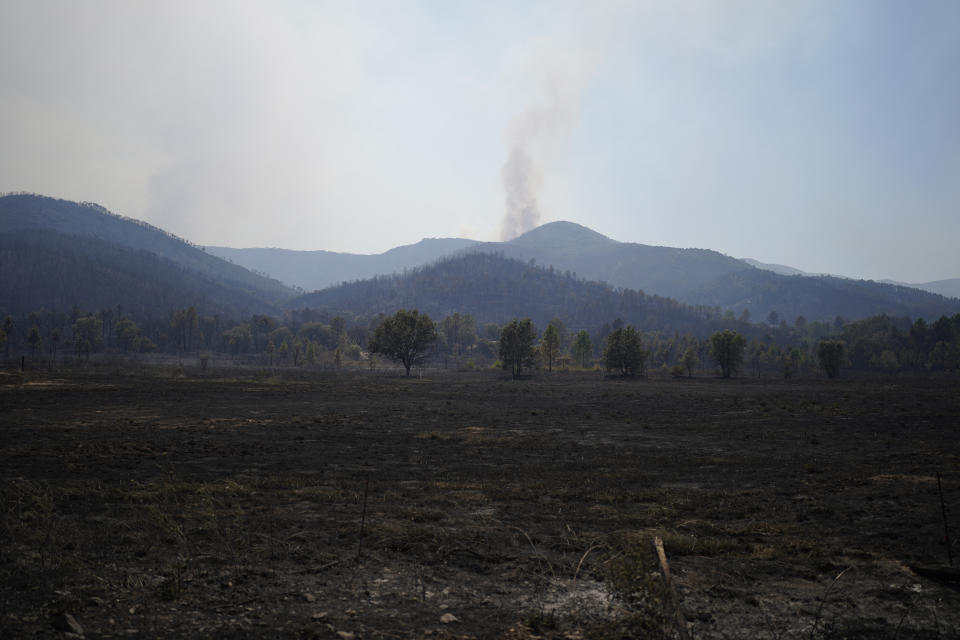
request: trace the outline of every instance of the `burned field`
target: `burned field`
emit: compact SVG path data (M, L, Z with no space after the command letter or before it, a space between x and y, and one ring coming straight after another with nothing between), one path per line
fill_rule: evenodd
M86 637L518 638L682 637L680 616L696 638L947 638L960 636L960 590L914 573L908 565L947 564L936 471L943 473L943 495L955 530L960 509L960 390L955 380L810 381L618 380L583 374L512 382L488 373L408 379L359 374L306 379L111 373L0 377L0 637L43 637L81 630ZM662 538L676 591L666 588L653 544Z

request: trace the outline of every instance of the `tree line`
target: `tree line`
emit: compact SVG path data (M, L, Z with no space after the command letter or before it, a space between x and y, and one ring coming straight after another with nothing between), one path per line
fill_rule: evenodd
M541 332L532 320L515 318L503 323L479 323L472 314L452 313L435 321L427 314L412 310L371 316L335 315L316 309L291 310L280 316L254 314L240 321L221 314L202 314L196 306L174 309L163 318L139 322L121 305L92 312L73 307L69 313L38 311L19 317L7 314L0 325L0 346L6 359L18 355L86 360L98 353L131 354L156 353L228 356L271 366L374 366L379 356L387 360L406 350L398 362L408 371L429 361L431 366L456 369L500 366L519 376L533 369L545 370L603 368L628 377L653 372L687 378L702 369L714 368L722 376L771 374L785 377L820 374L834 377L845 369L891 373L899 371L957 371L960 367L960 314L930 322L881 315L857 321L809 322L799 316L794 323L785 323L773 311L762 324L747 324L750 318L726 316L728 326L700 339L690 332L645 331L618 318L591 331L554 317ZM397 343L398 327L415 327L418 334L415 344Z
M424 364L429 355L431 345L439 336L435 323L427 315L401 309L380 323L369 345L370 351L400 362L409 377L412 366ZM497 366L510 371L513 378L520 378L524 370L540 367L552 371L554 361L560 361L561 353L560 330L556 324L549 324L538 341L537 332L530 318L512 320L500 329ZM606 369L624 376L644 375L649 352L645 349L641 332L629 325L616 328L604 340L601 360ZM707 341L710 359L724 378L732 377L742 368L747 339L730 329L714 332ZM837 377L844 362L845 344L837 340L820 340L817 345L818 365L829 378ZM700 363L696 348L691 344L671 371L675 377L691 376ZM589 335L581 330L571 344L571 355L582 356L585 351L593 351Z

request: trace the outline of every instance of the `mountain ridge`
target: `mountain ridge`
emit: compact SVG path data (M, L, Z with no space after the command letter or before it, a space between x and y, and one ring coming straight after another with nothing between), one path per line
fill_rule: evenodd
M494 254L529 266L538 265L575 281L601 282L615 291L630 291L653 298L670 298L677 304L721 310L762 321L775 311L780 319L792 322L797 316L831 321L839 315L851 320L881 313L929 318L960 312L960 300L896 285L823 276L795 275L783 276L709 249L663 247L619 242L579 224L562 221L547 223L507 242L480 242L459 238L430 238L371 255L260 249L261 265L232 264L216 253L217 249L231 259L251 255L249 251L215 247L205 250L153 226L112 213L96 205L21 194L0 197L0 226L8 273L22 273L23 262L34 258L52 283L66 281L56 253L43 245L45 232L91 239L74 249L65 238L50 236L49 244L95 274L137 272L167 303L180 305L190 300L208 300L212 306L230 313L278 313L298 292L261 273L276 274L271 259L293 257L301 262L288 262L292 274L317 274L338 283L382 282L385 273L401 274L471 253ZM121 292L103 292L70 274L76 290L85 290L102 305L112 295L121 298ZM476 275L459 280L464 296L488 286ZM98 252L113 261L107 272L95 263ZM62 306L68 298L57 291L46 295ZM522 299L516 299L515 315L526 315ZM27 242L32 252L17 251L17 241ZM181 294L177 294L177 270L183 270ZM137 300L140 292L128 291L125 295ZM37 288L56 285L35 280ZM44 304L43 299L30 298L32 304ZM499 286L504 293L510 288L501 281ZM538 298L527 293L527 303ZM128 287L136 280L124 277ZM552 281L561 290L568 285ZM498 278L510 270L500 269ZM157 260L136 253L152 254ZM116 251L114 245L131 251Z
M267 305L276 305L293 296L294 292L277 281L251 271L241 266L228 263L186 240L148 223L118 215L97 204L75 202L31 194L13 194L0 197L0 232L39 231L48 230L64 234L98 238L106 243L149 252L173 261L208 278L222 281L262 299Z
M558 317L571 329L587 329L593 332L617 320L650 330L691 332L701 336L720 319L715 309L700 309L680 303L675 300L632 290L615 288L606 283L587 280L512 258L478 249L447 257L403 274L382 275L371 279L351 282L303 295L287 303L286 309L321 309L330 314L345 314L353 317L372 318L391 313L400 308L414 308L435 318L457 313L469 313L480 323L503 324L516 317L529 317L541 328Z
M291 286L307 291L317 290L343 282L362 279L415 267L475 244L475 241L456 238L425 238L416 243L395 247L378 254L359 254L321 250L293 250L278 248L234 248L218 246L204 246L209 253L258 272L266 273Z

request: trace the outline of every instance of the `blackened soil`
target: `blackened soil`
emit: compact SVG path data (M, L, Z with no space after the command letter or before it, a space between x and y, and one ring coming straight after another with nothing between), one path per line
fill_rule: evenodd
M960 593L948 584L917 576L908 565L946 565L947 551L936 474L939 470L954 540L960 536L960 389L956 379L895 379L879 381L624 380L572 374L510 382L494 374L441 375L415 379L356 374L311 378L219 378L215 377L71 373L0 377L0 637L56 637L71 631L64 614L72 615L86 637L520 638L677 637L683 623L696 638L960 638ZM666 589L652 540L663 539L678 597Z

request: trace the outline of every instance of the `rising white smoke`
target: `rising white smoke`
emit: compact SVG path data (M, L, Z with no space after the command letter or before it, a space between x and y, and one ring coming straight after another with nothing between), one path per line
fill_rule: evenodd
M553 146L572 129L582 94L590 78L605 55L610 33L616 22L619 5L598 2L591 5L590 14L583 17L582 30L575 33L558 34L538 46L531 56L537 63L533 64L532 74L540 80L530 104L512 121L507 133L508 155L501 171L505 194L505 212L501 222L500 235L502 240L509 240L540 225L541 217L538 195L545 182L546 163L543 158L545 148Z
M539 225L541 217L538 201L538 193L543 184L542 163L538 157L541 148L548 138L558 135L566 128L579 99L579 90L551 93L545 106L530 107L515 120L508 133L509 154L501 172L505 193L506 210L501 223L501 240L509 240L530 230Z
M540 213L536 195L540 184L540 176L529 153L521 145L515 145L502 169L502 177L506 195L506 213L501 224L501 240L509 240L537 226L540 219Z

